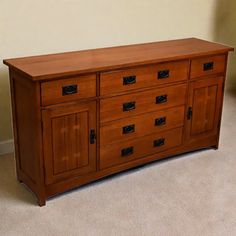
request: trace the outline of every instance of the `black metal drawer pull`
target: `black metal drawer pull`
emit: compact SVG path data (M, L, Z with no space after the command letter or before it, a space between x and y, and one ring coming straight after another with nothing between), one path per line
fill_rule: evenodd
M63 86L62 89L62 94L63 96L68 95L74 94L77 93L77 85L69 85L67 86Z
M135 132L135 125L134 124L132 125L124 126L123 129L123 134L127 134Z
M136 76L126 76L128 77L123 77L123 85L129 85L137 83L136 82Z
M160 138L162 139L154 140L153 146L154 144L154 147L159 147L164 145L165 143L165 138Z
M121 156L123 157L128 156L133 154L134 147L133 149L132 145L131 147L125 148L121 150Z
M129 103L124 103L123 106L123 111L129 111L135 109L135 102L127 102Z
M160 95L162 96L157 96L156 99L156 104L159 104L167 102L167 95Z
M164 79L169 77L169 70L160 70L162 71L158 71L158 79Z
M94 144L96 139L96 134L94 129L91 129L90 132L90 144Z
M207 62L209 63L204 63L203 65L203 69L204 71L213 70L214 66L214 62Z
M155 126L161 126L166 124L166 117L162 117L155 119Z

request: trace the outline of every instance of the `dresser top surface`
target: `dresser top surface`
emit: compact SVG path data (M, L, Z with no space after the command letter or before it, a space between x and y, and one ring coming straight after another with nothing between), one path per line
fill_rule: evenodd
M114 47L79 51L29 57L10 59L4 60L4 63L10 67L15 69L23 73L28 77L35 81L50 79L62 76L68 76L119 69L125 67L137 66L146 64L163 62L172 60L176 60L207 55L212 54L225 53L229 51L233 51L233 48L221 44L209 42L207 41L195 38L190 38L186 39L183 39L157 42Z

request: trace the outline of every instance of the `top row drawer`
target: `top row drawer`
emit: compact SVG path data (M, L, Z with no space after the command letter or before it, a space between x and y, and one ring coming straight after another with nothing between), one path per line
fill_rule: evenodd
M121 70L114 71L110 72L101 73L100 78L100 96L111 94L115 94L133 90L136 89L155 86L173 82L186 81L188 77L189 65L189 60L182 60L180 61L170 62L153 65L144 66L131 69ZM218 55L214 56L209 56L197 58L191 60L191 68L190 77L191 79L214 74L221 73L225 72L226 62L226 55Z
M121 70L103 73L100 76L100 95L116 94L122 92L131 91L136 89L155 86L173 82L186 81L188 77L189 65L189 60L182 60L180 61L163 63L139 67L131 69ZM96 96L96 74L92 74L85 76L81 76L63 79L59 79L54 81L43 82L41 85L42 101L43 106L81 99L88 98ZM191 59L191 67L190 78L196 78L224 72L226 65L226 55L218 55Z
M67 102L75 100L88 98L92 97L96 97L96 77L95 73L87 76L81 76L63 79L61 79L53 81L43 82L41 85L41 93L42 105L44 106L61 103L62 102Z
M187 80L188 76L188 66L189 64L187 59L182 61L172 62L166 63L162 63L155 65L144 66L132 69L121 70L110 72L101 73L100 78L100 94L101 96L110 94L114 94L118 93L132 90L146 87L150 87L167 83L180 81Z
M217 56L212 56L204 57L193 59L191 61L191 69L190 78L195 78L220 73L224 72L226 67L226 55L215 55Z

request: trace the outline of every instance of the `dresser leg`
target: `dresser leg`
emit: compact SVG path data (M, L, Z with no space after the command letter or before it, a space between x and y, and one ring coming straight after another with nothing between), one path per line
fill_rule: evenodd
M46 205L46 199L43 197L38 197L40 196L37 197L38 201L38 205L41 207Z
M216 150L218 150L219 146L218 144L214 145L211 147Z
M17 179L19 183L23 183L23 182L18 176Z

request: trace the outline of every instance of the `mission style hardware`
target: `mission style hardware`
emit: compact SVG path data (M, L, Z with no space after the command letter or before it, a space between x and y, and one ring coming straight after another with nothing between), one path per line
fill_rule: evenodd
M123 134L127 134L135 132L135 125L133 124L134 125L130 125L123 127Z
M77 93L77 85L71 85L67 86L63 86L62 89L62 94L63 96L72 94Z
M126 76L128 77L124 77L123 80L123 85L128 85L137 83L136 82L136 76Z
M31 189L37 197L40 206L45 205L47 199L55 195L118 172L153 161L179 154L206 148L218 148L224 89L228 54L234 48L194 38L186 39L82 51L25 58L4 60L5 64L9 66L11 90L17 178Z
M94 129L90 130L90 144L94 144L95 143L96 135L96 134Z
M135 109L135 102L126 102L128 103L124 103L123 106L123 111L129 111Z
M159 139L154 141L154 147L159 147L165 144L165 138L161 138Z
M166 124L166 117L163 117L155 119L155 126L161 126Z
M192 107L189 107L188 110L187 118L189 121L192 117L193 112Z
M158 79L165 79L169 77L169 70L162 70L158 72Z
M204 63L203 67L204 69L204 71L213 70L214 64L214 62L207 62L209 63Z
M127 147L129 148L125 148L121 150L121 156L123 157L127 156L132 155L134 150L133 149L135 148L131 147Z
M161 95L156 97L156 103L158 104L167 102L167 96L168 96L166 93L165 95Z

